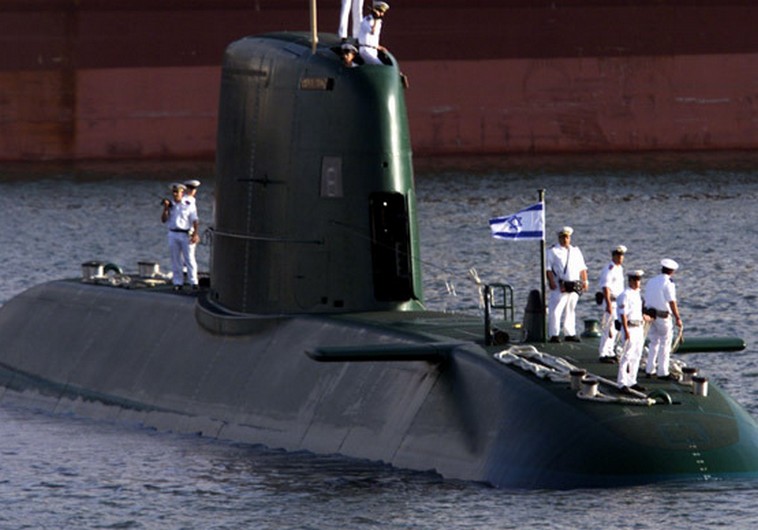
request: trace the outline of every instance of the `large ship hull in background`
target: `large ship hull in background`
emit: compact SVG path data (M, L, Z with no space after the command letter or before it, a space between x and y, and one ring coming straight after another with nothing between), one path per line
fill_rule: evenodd
M387 17L381 40L397 58L411 83L406 93L414 152L418 155L504 153L753 149L758 147L758 12L753 0L591 0L489 0L441 1L404 0L394 3ZM221 57L227 44L246 35L272 31L305 29L310 19L306 0L1 0L0 9L0 160L171 159L214 157ZM336 31L339 1L319 2L319 30Z

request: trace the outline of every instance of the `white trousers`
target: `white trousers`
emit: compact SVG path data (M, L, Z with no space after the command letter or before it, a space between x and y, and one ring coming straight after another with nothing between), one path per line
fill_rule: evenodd
M378 57L378 51L376 48L361 46L360 47L359 53L365 64L375 65L379 65L384 64Z
M548 331L549 337L560 336L561 321L565 313L565 319L563 323L564 336L576 336L576 307L579 297L578 293L572 292L561 292L560 289L550 290L549 302Z
M621 360L620 358L617 380L618 385L624 387L630 387L637 384L637 376L644 346L644 330L643 326L629 327L629 337L625 337Z
M649 374L655 373L657 367L657 376L665 376L669 375L669 365L673 334L673 322L670 316L666 318L657 318L653 320L648 331L649 349L646 367L646 372Z
M195 261L194 254L190 255L189 244L189 234L182 232L176 232L168 231L168 240L173 276L172 284L181 286L184 282L184 275L183 268L186 263L188 277L190 284L194 285L198 284L196 259Z
M189 254L189 262L194 263L195 265L195 274L197 274L196 255L197 244L190 243L188 244Z
M615 357L615 352L614 348L618 332L615 327L616 303L614 300L611 304L611 313L609 314L603 310L601 336L598 349L600 357Z
M340 20L338 30L338 36L341 38L347 38L348 34L348 27L352 4L352 30L351 35L353 38L357 38L360 25L363 18L363 0L341 0Z

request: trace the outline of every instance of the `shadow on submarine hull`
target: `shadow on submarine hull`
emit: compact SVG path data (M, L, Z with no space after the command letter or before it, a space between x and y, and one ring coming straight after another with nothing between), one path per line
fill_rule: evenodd
M707 396L695 395L689 385L653 380L649 390L667 395L671 404L623 399L613 384L602 387L610 402L582 399L565 372L557 381L539 378L532 371L499 361L494 354L515 344L487 345L481 318L422 310L421 273L409 135L400 71L391 56L386 66L343 67L337 36L322 35L316 52L302 33L245 38L229 46L222 69L216 199L210 286L194 296L175 294L169 286L116 287L90 279L50 281L19 294L0 309L0 381L7 389L44 396L50 410L134 421L160 429L319 454L339 454L506 488L560 488L618 486L666 480L701 480L758 475L758 425L714 384ZM597 343L589 339L581 344L540 344L540 349L600 377L615 380L615 367L597 363ZM504 330L514 323L496 322Z

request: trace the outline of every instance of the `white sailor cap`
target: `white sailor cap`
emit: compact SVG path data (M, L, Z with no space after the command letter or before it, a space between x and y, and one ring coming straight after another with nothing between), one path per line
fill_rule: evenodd
M562 235L564 234L569 235L569 236L573 234L573 228L569 226L564 226L558 231L558 235Z
M186 180L184 183L185 186L189 188L196 188L200 187L201 184L199 180L198 180L192 179L194 180Z
M170 190L185 190L186 188L186 186L184 184L175 182L170 185Z
M612 251L612 253L617 254L625 254L627 251L627 247L623 245L617 245Z
M640 269L639 269L631 271L626 274L630 278L640 278L644 275L644 271Z
M671 259L666 258L661 261L661 266L665 268L670 270L675 271L679 268L679 266L677 262Z
M344 43L341 47L342 53L352 52L352 53L356 54L358 53L358 49L352 44L348 43Z
M390 7L388 3L381 1L374 1L372 5L372 8L382 13L384 13L390 9Z

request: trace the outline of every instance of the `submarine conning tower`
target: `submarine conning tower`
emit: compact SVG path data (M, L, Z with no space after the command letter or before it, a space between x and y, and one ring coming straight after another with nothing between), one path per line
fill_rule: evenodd
M228 45L222 65L217 148L217 183L209 300L229 311L252 314L293 313L329 313L384 310L407 310L420 307L422 298L411 149L402 80L395 59L387 54L387 65L345 66L338 52L341 44L335 35L321 35L315 51L307 33L279 33L244 38Z

